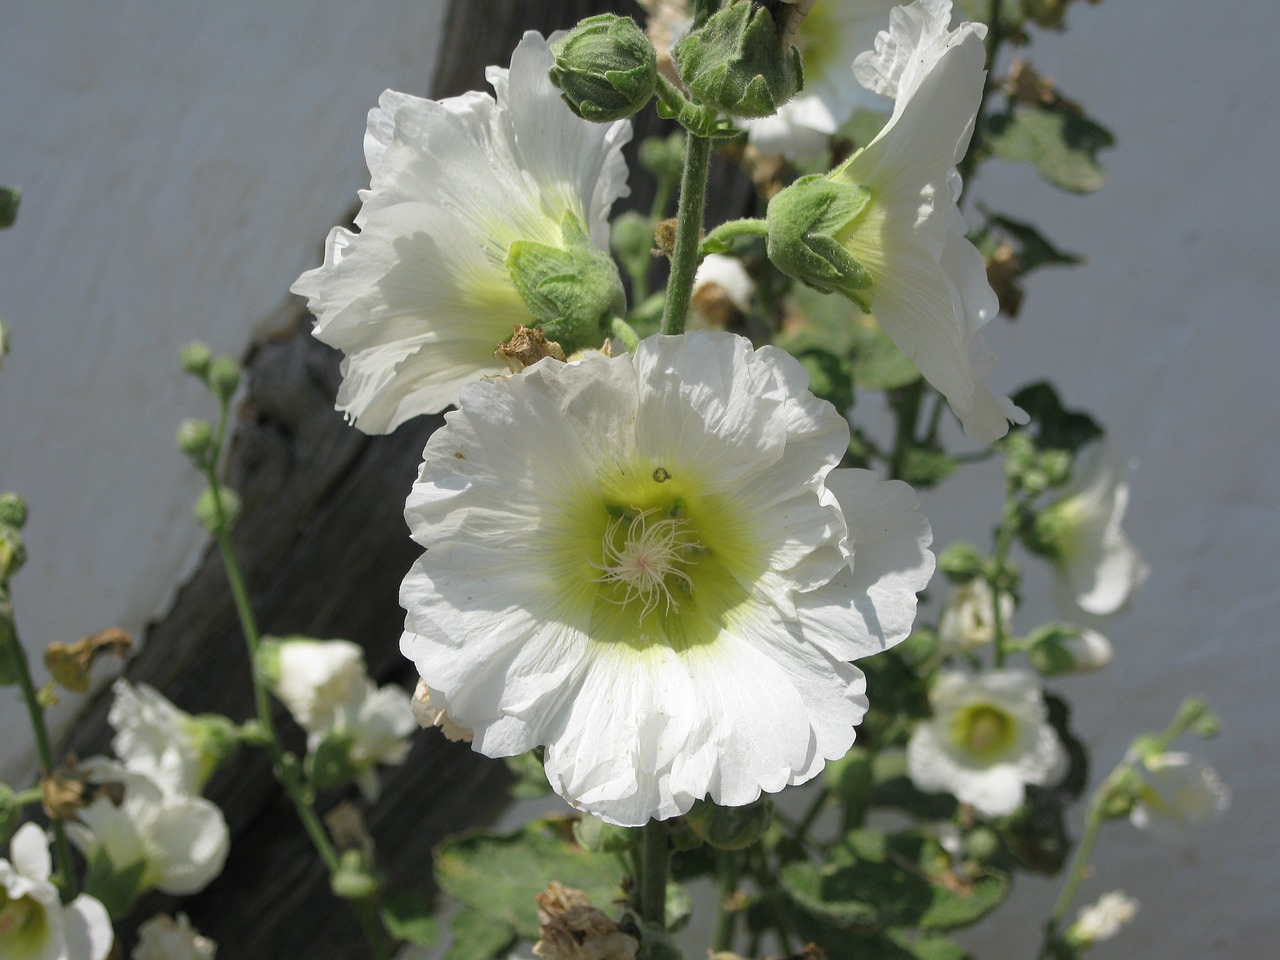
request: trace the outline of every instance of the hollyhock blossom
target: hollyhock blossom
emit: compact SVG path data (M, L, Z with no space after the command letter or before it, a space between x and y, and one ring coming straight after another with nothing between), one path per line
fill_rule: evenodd
M415 540L427 549L402 584L401 601L408 614L401 646L430 688L431 702L474 733L473 748L490 756L516 755L543 744L550 785L572 804L615 824L635 825L684 813L700 798L737 806L817 775L826 761L846 754L866 708L863 676L850 662L903 640L915 615L916 595L932 574L931 534L909 487L857 470L832 470L848 446L848 422L809 392L803 368L788 354L727 334L696 332L646 339L631 356L592 355L569 365L545 359L514 378L472 385L429 443L405 513Z
M367 682L363 651L360 646L345 640L315 640L307 638L267 638L263 644L261 657L273 694L283 702L299 725L309 732L326 731L332 727L336 711L344 704L360 698Z
M13 835L10 860L0 859L0 955L7 960L104 960L113 945L114 936L108 914L102 903L87 894L81 894L64 907L56 886L51 882L52 864L46 835L38 825L26 823Z
M1149 574L1149 567L1123 532L1122 524L1129 500L1129 478L1134 466L1116 464L1102 447L1095 445L1081 455L1072 483L1056 502L1041 513L1036 525L1037 547L1048 554L1056 565L1061 593L1083 610L1094 615L1110 615L1120 610Z
M1130 819L1133 824L1166 840L1174 841L1182 839L1190 829L1210 822L1222 814L1230 805L1231 791L1214 770L1197 757L1181 752L1164 752L1145 757L1139 767L1142 785L1137 801L1130 811Z
M117 874L142 863L135 892L140 894L155 887L166 893L181 895L198 892L221 872L229 849L229 831L221 810L207 799L171 793L146 774L129 770L114 760L94 758L81 765L95 783L118 783L124 786L124 801L118 806L104 793L81 811L77 822L67 824L68 834L91 864L97 856L104 856Z
M1103 895L1094 903L1081 908L1075 921L1065 935L1070 943L1080 946L1088 946L1114 937L1126 923L1130 922L1136 914L1139 904L1137 900L1118 890Z
M193 927L185 914L179 913L175 919L161 913L147 921L138 930L138 943L132 955L132 960L215 960L216 944L210 939L201 935Z
M807 160L824 155L832 135L861 108L887 111L889 100L859 84L850 70L856 56L872 49L879 31L889 23L889 15L897 0L861 0L857 2L819 2L810 9L792 40L800 51L805 85L793 99L782 105L774 116L742 121L750 143L765 153L782 155L792 160Z
M114 751L128 769L146 774L170 792L185 794L199 794L219 763L234 747L233 735L226 720L218 717L195 717L177 708L156 690L145 684L134 686L120 678L113 686L114 699L107 718L117 734L111 743Z
M408 693L396 685L377 686L371 682L367 682L361 696L339 706L334 715L330 733L345 739L348 749L347 757L356 783L369 802L375 801L381 792L376 769L378 765L397 765L403 762L410 749L409 737L416 727Z
M923 791L948 792L986 816L999 816L1013 812L1024 802L1026 784L1048 786L1057 783L1067 770L1067 756L1057 735L1047 721L1047 713L1036 676L1025 670L995 670L974 676L957 672L942 674L928 695L933 717L915 728L907 746L908 773L913 783Z
M984 25L965 22L950 30L950 0L919 0L892 11L889 29L877 37L876 48L856 60L858 77L876 92L894 97L893 115L875 139L827 176L803 177L772 199L769 210L769 254L778 267L819 289L844 293L872 314L895 343L946 398L969 435L987 444L1007 433L1009 420L1026 422L1026 414L985 384L993 359L982 345L977 331L997 313L998 301L988 282L982 257L969 241L957 204L961 186L956 166L967 150L985 79Z
M496 95L475 92L435 102L388 90L370 114L364 146L372 180L355 221L359 233L336 227L329 236L323 265L302 275L290 289L304 296L317 320L314 335L344 353L337 405L365 433L387 433L412 416L439 411L455 402L462 385L507 368L493 353L518 324L539 325L508 270L508 258L521 242L557 251L573 246L597 250L607 266L608 214L613 201L627 192L621 147L631 138L628 121L597 125L574 116L547 77L552 60L547 40L530 31L513 52L510 70L490 67L486 75Z
M974 651L993 642L995 638L994 614L995 600L989 583L982 577L975 578L956 586L939 620L938 631L939 644L945 651L965 653ZM1014 613L1014 599L1008 593L1002 592L1000 598L1001 622L1008 628Z

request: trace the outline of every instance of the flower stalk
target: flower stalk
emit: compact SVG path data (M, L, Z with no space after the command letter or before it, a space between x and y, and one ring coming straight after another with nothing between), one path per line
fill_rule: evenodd
M684 333L692 292L700 257L701 235L711 154L711 140L691 133L686 134L685 166L681 181L675 242L661 328L661 333L669 335Z
M640 913L643 920L665 931L666 925L665 905L666 901L666 887L670 864L670 849L667 828L663 821L651 820L644 825L639 855L639 876L637 880Z

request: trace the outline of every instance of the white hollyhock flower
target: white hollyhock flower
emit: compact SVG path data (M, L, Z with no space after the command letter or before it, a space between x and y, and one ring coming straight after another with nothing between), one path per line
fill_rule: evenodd
M68 833L90 863L103 854L117 874L140 863L143 867L137 881L136 894L155 888L167 893L182 895L199 891L221 872L229 849L229 831L221 810L207 799L170 793L148 776L105 758L93 758L81 766L95 782L123 784L124 800L118 807L104 793L80 812L78 822L68 824Z
M133 960L215 960L216 946L214 941L199 934L185 914L179 913L175 919L163 914L157 915L143 924L138 931L139 940L132 955Z
M344 705L361 697L367 680L363 651L358 645L345 640L271 639L263 643L264 659L268 665L266 670L274 695L283 702L299 725L309 732L325 732L333 726L336 711Z
M950 0L921 0L893 10L889 30L877 37L876 50L858 58L859 75L877 75L876 91L895 96L893 114L874 140L825 177L803 177L770 201L770 257L783 269L821 289L841 291L872 313L892 340L946 398L969 435L987 444L1007 433L1009 420L1026 423L1026 414L985 384L993 358L981 344L978 332L998 311L998 301L988 282L982 257L965 236L966 228L957 204L961 186L956 167L967 149L985 80L984 26L968 22L949 30Z
M1138 769L1142 777L1142 786L1139 796L1130 813L1131 823L1166 840L1176 841L1184 838L1190 828L1201 826L1219 817L1230 805L1231 791L1214 770L1197 757L1181 752L1165 752L1144 758Z
M995 670L974 676L956 672L941 675L929 694L932 718L915 727L907 747L908 774L920 790L950 793L986 816L999 816L1013 812L1024 802L1026 784L1048 786L1058 782L1067 770L1067 757L1056 733L1049 724L1039 684L1034 674L1023 670Z
M949 652L971 652L991 643L995 640L994 616L995 600L989 583L981 576L955 587L939 621L938 638L941 648ZM1000 598L1001 621L1007 630L1014 613L1014 602L1011 595L1002 591Z
M879 31L886 25L897 0L860 0L856 2L834 2L824 0L811 7L792 40L801 54L805 87L790 101L782 105L774 116L741 121L751 143L764 153L783 155L792 160L805 160L823 156L831 136L861 108L885 111L890 101L856 82L850 68L858 55L872 49Z
M724 329L736 318L751 311L755 297L755 285L739 258L717 254L708 254L702 261L697 270L691 296L692 312L689 325L691 329Z
M104 960L113 945L114 936L108 914L102 903L87 894L80 894L69 904L63 906L56 886L51 882L52 866L47 836L36 824L26 823L12 836L10 860L0 859L0 955L7 960Z
M369 801L374 802L381 791L376 769L378 764L397 765L403 762L411 746L408 738L416 727L408 692L394 685L378 686L368 681L361 696L342 705L335 711L331 732L344 738L348 744L348 757L357 785Z
M324 265L301 275L291 290L306 297L316 319L315 336L344 352L338 406L365 433L387 433L410 417L439 411L455 402L462 385L508 369L493 353L518 324L538 326L509 275L505 260L517 240L562 248L566 216L601 250L608 250L608 214L613 201L627 192L621 146L630 139L630 123L596 124L574 117L547 76L552 61L547 39L527 32L513 54L510 70L490 66L486 75L497 97L475 92L435 102L388 90L370 114L364 148L372 179L356 221L358 234L336 227L328 237Z
M1081 946L1088 946L1114 937L1126 923L1130 922L1136 914L1140 902L1121 891L1117 890L1103 895L1094 903L1081 908L1075 921L1065 934L1069 942Z
M571 365L544 359L516 378L466 387L459 408L431 438L405 513L414 537L426 550L403 583L401 600L408 613L401 647L430 687L431 701L474 734L474 748L490 756L517 755L543 744L548 781L569 802L614 824L635 825L684 813L701 797L734 806L809 779L850 748L865 707L863 675L847 662L882 650L906 637L933 564L929 528L909 487L860 470L832 470L848 446L848 424L832 407L807 391L804 371L790 355L728 334L695 333L645 339L632 356L593 355Z
M112 687L114 699L107 718L116 732L112 748L128 769L146 774L170 792L185 794L199 794L220 761L234 744L229 726L212 719L194 717L176 707L156 690L145 684L134 686L119 678Z
M1062 593L1071 598L1082 610L1095 615L1107 615L1119 611L1149 574L1149 567L1128 539L1122 526L1129 499L1129 478L1134 468L1133 462L1123 466L1116 464L1101 446L1095 445L1082 454L1071 484L1059 500L1043 512L1037 522L1037 533L1055 561Z

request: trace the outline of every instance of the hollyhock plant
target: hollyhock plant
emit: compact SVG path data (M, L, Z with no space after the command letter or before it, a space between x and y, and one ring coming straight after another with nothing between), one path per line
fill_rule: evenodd
M968 239L957 204L961 186L956 166L967 149L985 80L984 26L967 22L950 30L950 0L921 0L893 11L889 30L879 34L875 50L858 58L859 77L877 92L895 97L892 116L877 137L829 175L802 177L771 200L768 214L769 256L785 272L821 290L842 292L870 313L927 380L944 395L969 435L985 444L1007 433L1009 420L1026 423L1026 414L987 387L986 378L993 361L978 337L978 331L999 309L980 254Z
M1023 803L1026 785L1050 786L1058 782L1067 770L1067 756L1057 735L1047 721L1047 714L1038 680L1029 671L1010 669L991 671L973 676L958 672L942 674L928 695L933 717L915 728L907 747L908 774L915 785L923 791L948 792L986 816L995 817L1013 812Z
M302 275L290 289L304 296L317 319L314 335L344 353L337 405L365 433L386 433L413 416L436 412L455 402L462 385L508 369L493 353L518 325L547 326L547 336L585 339L565 350L602 342L595 329L606 312L620 309L621 286L607 252L609 211L614 200L628 193L621 149L631 136L627 120L598 125L575 117L547 76L552 59L547 39L529 31L513 53L510 70L490 67L486 75L496 95L475 92L435 102L388 90L369 116L364 150L372 179L355 222L358 234L339 227L330 232L323 265ZM584 328L557 332L549 316L566 306L555 298L566 290L547 291L547 275L582 274L602 272L603 293L577 305Z
M863 675L848 662L898 643L911 629L917 594L932 574L931 534L909 487L857 470L833 470L848 444L848 424L831 406L810 394L802 367L785 353L728 334L698 333L644 340L633 356L592 355L572 365L546 359L512 379L468 386L457 410L431 438L405 513L414 537L426 550L404 582L400 597L408 615L401 646L430 688L431 702L474 733L473 748L492 756L512 756L544 744L547 777L560 796L614 824L635 825L684 813L703 796L730 807L808 779L849 749L866 706Z
M857 55L872 49L879 31L889 23L889 15L897 0L862 0L856 3L817 3L809 10L793 39L801 55L805 86L793 99L782 105L774 116L742 121L750 143L763 152L781 155L793 160L808 160L824 155L833 134L861 108L885 111L891 101L859 84L850 71Z
M81 894L64 906L55 885L51 882L52 864L46 835L38 825L27 823L17 830L11 842L10 860L0 859L0 955L7 960L103 960L111 949L114 937L108 913L102 903L87 894Z
M367 681L363 650L358 645L346 640L319 640L297 637L265 638L259 658L264 675L269 678L272 692L286 706L297 723L309 732L326 731L332 727L336 713L341 706L361 696Z
M1136 826L1166 840L1173 841L1184 839L1190 829L1212 822L1230 806L1231 792L1215 771L1199 758L1182 752L1163 752L1144 757L1138 768L1141 778L1141 786L1137 801L1130 812L1130 820Z

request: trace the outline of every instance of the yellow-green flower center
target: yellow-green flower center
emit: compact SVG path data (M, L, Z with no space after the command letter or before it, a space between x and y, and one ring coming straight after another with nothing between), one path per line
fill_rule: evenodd
M767 550L728 495L710 492L694 473L659 464L625 464L600 479L599 487L579 491L564 504L564 522L551 545L551 576L570 618L587 615L592 642L625 644L639 651L659 645L679 651L713 642L751 598L749 586L767 567Z
M0 945L6 946L5 956L10 956L9 949L18 954L22 951L30 951L41 943L47 935L47 919L43 906L28 895L14 900L0 893Z
M975 759L985 764L992 763L1014 746L1017 739L1017 724L1014 718L1006 712L988 704L974 704L960 709L953 718L951 726L951 737L954 744Z

